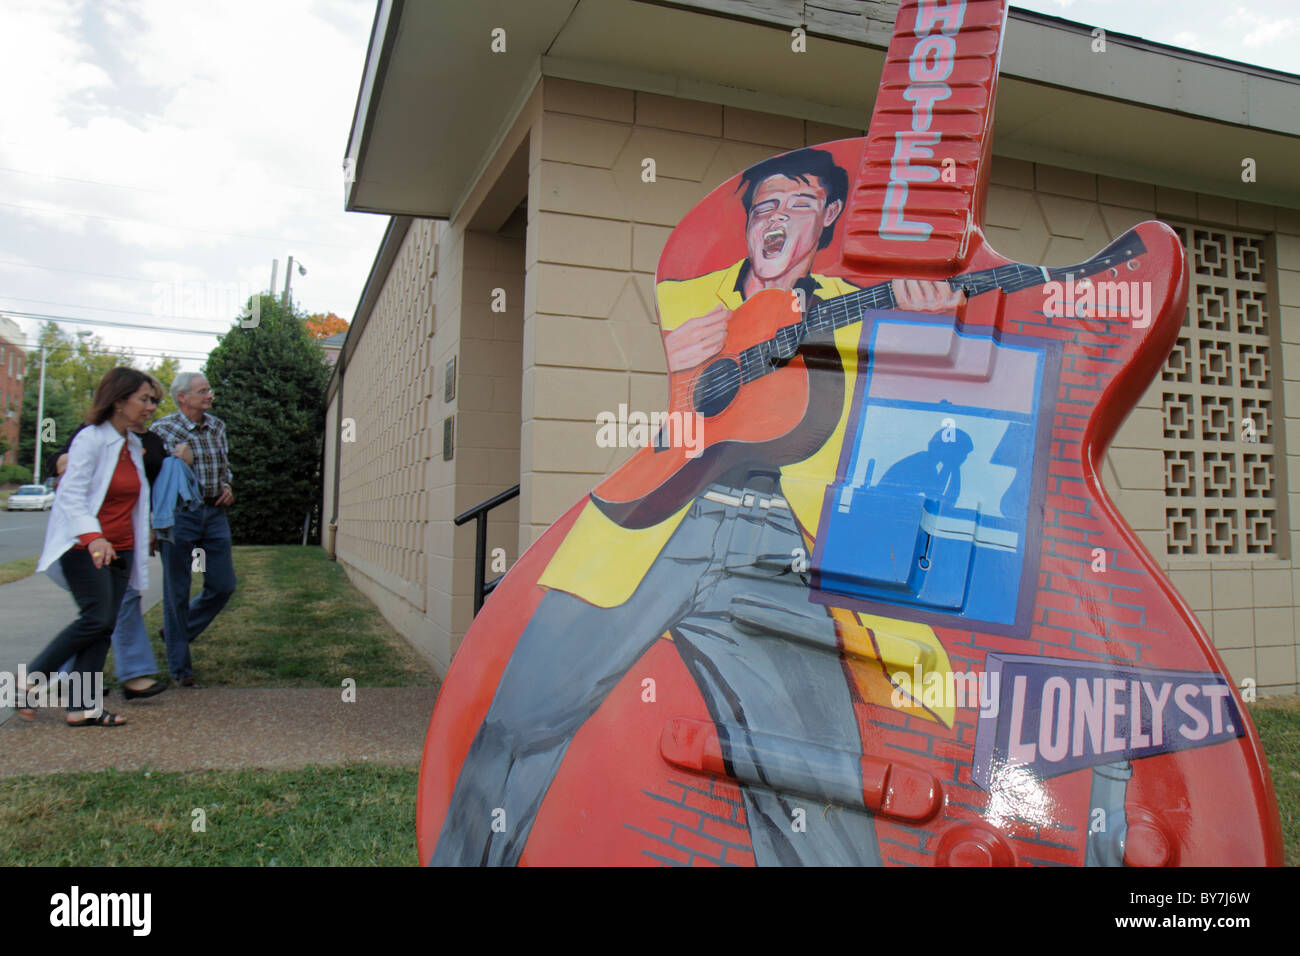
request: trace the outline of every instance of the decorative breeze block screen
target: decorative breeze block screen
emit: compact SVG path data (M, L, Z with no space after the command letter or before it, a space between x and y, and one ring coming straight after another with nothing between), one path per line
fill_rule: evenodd
M1172 225L1184 242L1190 267L1188 312L1181 332L1161 374L1162 388L1167 547L1170 558L1280 555L1283 530L1275 499L1280 493L1274 442L1277 418L1269 332L1270 311L1267 294L1263 237L1195 225Z

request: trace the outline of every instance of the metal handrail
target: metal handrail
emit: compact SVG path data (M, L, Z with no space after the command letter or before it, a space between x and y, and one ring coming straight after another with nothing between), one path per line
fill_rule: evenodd
M490 582L485 583L486 542L488 513L493 509L518 496L520 492L520 485L515 486L487 500L455 517L454 524L459 527L472 519L476 521L476 552L475 556L474 615L476 616L483 604L486 595L494 589L501 579L499 577Z

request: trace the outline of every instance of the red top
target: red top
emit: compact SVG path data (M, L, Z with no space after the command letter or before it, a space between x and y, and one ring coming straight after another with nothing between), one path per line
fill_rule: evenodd
M132 549L134 544L133 514L141 489L140 479L125 441L104 500L98 513L101 532L80 535L81 547L85 547L100 537L105 537L116 552Z

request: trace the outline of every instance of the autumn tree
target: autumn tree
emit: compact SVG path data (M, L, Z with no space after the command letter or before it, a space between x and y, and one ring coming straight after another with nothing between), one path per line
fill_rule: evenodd
M308 316L305 321L305 326L312 338L321 339L329 337L339 333L344 333L348 331L349 323L331 311L327 314L316 313Z

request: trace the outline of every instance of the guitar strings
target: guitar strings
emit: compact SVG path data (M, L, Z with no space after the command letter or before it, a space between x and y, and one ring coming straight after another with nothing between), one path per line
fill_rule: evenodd
M886 282L827 300L814 307L797 323L779 329L772 338L749 347L735 356L730 367L702 392L698 391L700 379L708 369L694 379L675 384L669 398L674 405L691 403L695 409L779 368L770 359L763 361L764 346L780 346L779 339L789 329L796 339L791 354L778 356L783 359L795 358L799 345L808 337L814 318L823 315L829 316L831 332L862 320L863 309L887 309L897 305L890 283ZM945 280L954 288L959 286L971 296L980 295L999 287L1008 294L1035 286L1043 276L1043 269L1023 264L1007 264ZM1076 274L1086 277L1108 268L1113 256L1100 256L1078 266L1046 270L1050 278ZM755 374L746 381L747 356L752 353L757 359ZM985 287L979 287L986 278L992 281ZM850 303L855 307L856 315L849 311ZM811 331L824 331L819 326ZM1009 289L1005 285L1016 285Z

